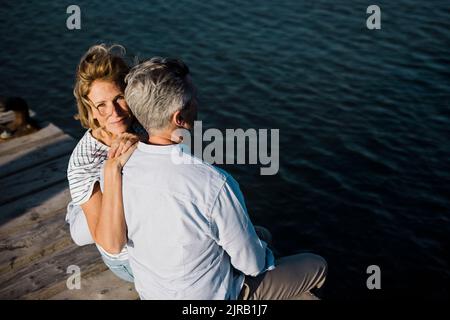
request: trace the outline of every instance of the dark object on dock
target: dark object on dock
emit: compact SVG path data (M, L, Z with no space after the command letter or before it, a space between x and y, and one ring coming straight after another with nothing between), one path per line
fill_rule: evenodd
M38 130L38 126L34 120L30 116L29 108L25 100L19 97L0 97L0 142L12 138L22 136L34 132Z

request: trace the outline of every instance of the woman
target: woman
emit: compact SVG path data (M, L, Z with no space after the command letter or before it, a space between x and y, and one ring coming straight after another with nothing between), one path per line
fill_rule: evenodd
M145 139L145 132L134 119L124 99L125 77L129 69L123 58L123 47L115 46L96 45L90 48L82 58L77 70L74 92L78 109L78 119L87 130L75 148L70 158L67 173L72 201L69 205L66 220L70 225L71 236L79 246L95 242L106 265L120 278L133 282L133 275L128 260L127 241L122 199L122 183L121 170L135 148L135 144L139 141L139 134ZM103 175L104 186L100 186L100 175ZM113 53L116 48L122 49L119 53Z

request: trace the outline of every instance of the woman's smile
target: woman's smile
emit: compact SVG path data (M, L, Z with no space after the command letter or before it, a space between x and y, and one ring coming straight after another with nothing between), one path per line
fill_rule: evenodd
M117 120L116 118L114 121L109 121L109 124L113 125L117 125L122 124L125 122L126 118L121 118Z

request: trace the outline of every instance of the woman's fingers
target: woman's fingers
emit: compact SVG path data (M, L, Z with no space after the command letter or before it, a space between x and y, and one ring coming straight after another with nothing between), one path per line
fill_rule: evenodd
M120 141L119 144L118 148L117 148L115 156L117 157L121 155L122 153L122 152L124 145L125 141Z
M121 156L119 155L123 154L128 151L129 148L137 142L137 140L136 142L133 136L133 138L126 136L121 139L118 149L116 151L116 156Z
M138 145L134 144L130 146L127 151L118 157L119 160L122 167L123 167L130 157L134 151L137 147L137 146Z
M131 146L135 144L136 143L130 140L126 140L124 143L122 148L120 152L120 155L126 153L129 149Z
M112 144L108 153L108 158L111 159L113 158L118 157L127 152L132 146L136 145L137 142L139 142L139 138L137 135L126 133L125 133L115 139Z
M112 158L116 157L118 146L119 148L119 144L117 142L113 142L113 143L110 148L108 152L108 159L112 159Z
M139 137L136 135L132 134L128 134L122 138L127 139L125 140L130 141L131 145L136 143L139 142Z

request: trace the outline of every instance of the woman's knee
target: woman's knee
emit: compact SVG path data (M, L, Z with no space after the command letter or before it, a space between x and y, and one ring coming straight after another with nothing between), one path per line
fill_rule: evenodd
M88 229L86 230L78 225L77 222L75 222L69 225L70 233L72 239L76 245L81 246L87 245L89 244L93 244L94 242L90 233Z

